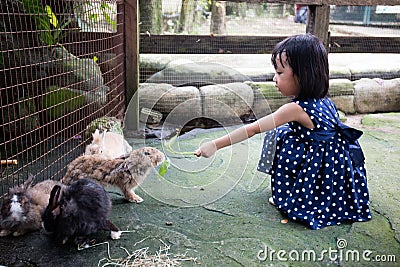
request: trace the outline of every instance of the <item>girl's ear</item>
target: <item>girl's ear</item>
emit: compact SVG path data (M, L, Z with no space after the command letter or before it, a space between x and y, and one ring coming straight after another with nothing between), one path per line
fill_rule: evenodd
M300 89L300 78L295 74L293 74L294 78L296 82L296 83L299 87Z

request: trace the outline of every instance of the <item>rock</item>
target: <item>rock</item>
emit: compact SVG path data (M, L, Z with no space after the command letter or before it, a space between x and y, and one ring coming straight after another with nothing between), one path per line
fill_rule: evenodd
M25 99L21 98L19 101L13 104L2 107L2 114L5 116L2 116L2 124L10 126L2 128L6 136L20 136L26 133L28 133L39 127L39 116L37 115L37 111L34 100L33 98Z
M350 80L346 79L333 79L329 80L329 92L330 96L353 95L354 95L354 87L353 83Z
M216 120L222 123L234 121L244 115L249 114L253 105L254 98L253 89L248 85L244 83L230 83L224 84L211 85L200 87L200 91L203 98L203 117L210 118Z
M54 57L59 60L54 61L55 67L62 73L64 78L58 85L62 87L70 87L71 89L75 89L85 91L89 91L94 90L100 88L104 88L104 81L101 70L98 64L93 59L85 58L81 59L68 52L65 48L60 46L54 48L52 52Z
M287 103L291 102L291 99L287 97L279 99L272 99L268 101L269 106L272 112L276 111L279 108L283 105Z
M252 85L253 89L257 88L267 100L268 102L270 99L274 99L287 98L281 94L275 86L275 82L255 82L257 83L252 83Z
M202 114L202 110L200 92L196 87L192 86L175 87L169 84L163 83L160 84L156 83L143 83L139 88L139 105L140 109L144 108L153 109L162 113L167 117L165 121L176 124L183 124L192 119L200 117Z
M330 69L330 73L329 75L331 79L339 79L337 78L351 79L352 75L348 67L345 66L331 65Z
M336 96L332 96L331 98L332 100L335 104L338 109L348 114L352 114L356 113L354 102L355 100L354 95L340 95Z
M168 83L177 86L202 84L200 85L209 84L221 84L237 82L243 82L250 79L246 76L241 74L235 70L223 65L205 62L199 62L189 63L192 61L184 60L176 60L171 62L166 66L167 68L155 74L148 79L147 82L152 83Z
M145 107L150 109L154 109L161 112L166 113L172 109L164 106L165 103L161 102L160 101L164 94L175 87L170 84L164 83L144 83L140 85L138 91L139 104L140 108Z
M161 121L163 117L162 113L148 108L142 107L140 111L139 117L139 121L147 124L151 124L158 125Z
M257 114L268 114L277 110L281 106L291 101L291 99L282 95L277 89L274 82L253 82L249 83L255 91L255 98L253 108L256 110ZM263 99L260 99L260 94ZM259 102L262 101L262 103Z
M400 78L389 80L383 80L377 78L373 79L364 78L354 82L355 94L355 106L356 112L361 113L386 112L391 111L400 111Z
M260 91L261 90L256 89L254 90L253 88L254 98L252 109L252 111L256 119L258 119L271 113L272 111L268 101L267 100Z
M81 90L72 89L68 89L71 91L79 93L77 94L82 94L85 98L85 102L88 103L92 103L96 104L97 107L100 108L106 104L107 100L107 92L109 89L110 88L106 86L102 86L98 88L89 92Z
M329 82L329 93L330 97L336 105L338 109L339 109L346 113L353 114L357 111L355 111L354 102L354 85L350 80L346 79L331 79Z
M376 77L380 77L386 79L397 78L400 71L400 64L388 64L388 62L383 60L374 61L370 61L374 64L364 64L365 61L361 61L354 60L352 65L349 66L351 73L352 80L355 80L365 78L370 78L372 79Z
M100 68L101 73L102 72L104 79L105 84L113 84L116 88L118 85L118 83L120 79L114 79L123 71L123 67L118 63L119 59L115 53L99 53L97 56L98 60L96 62Z
M61 117L70 112L76 110L81 107L86 103L85 98L83 94L75 91L68 88L55 86L51 86L47 89L48 93L42 98L42 107L46 110L48 117L52 119L56 119Z

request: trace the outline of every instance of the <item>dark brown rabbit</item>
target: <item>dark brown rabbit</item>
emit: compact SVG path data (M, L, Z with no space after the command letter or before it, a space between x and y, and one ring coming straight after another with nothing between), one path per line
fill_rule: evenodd
M111 239L119 239L121 234L119 230L108 218L112 208L112 204L109 196L102 186L89 179L84 178L74 182L69 186L63 189L59 185L55 186L51 192L48 205L42 217L43 223L43 229L48 232L53 234L56 240L63 244L72 239L77 245L86 246L90 244L89 235L93 234L100 230L111 231Z
M128 201L139 203L144 200L134 192L135 188L143 182L152 168L163 162L165 158L164 154L157 149L152 147L144 147L132 151L126 156L114 159L106 159L98 155L84 155L77 158L70 163L67 167L67 171L61 181L65 184L69 184L78 179L87 177L96 181L103 185L109 185L118 187L122 192Z
M0 236L6 236L11 234L14 236L19 236L32 231L39 230L41 226L41 217L48 204L50 193L52 189L55 185L64 186L60 182L51 180L46 180L33 185L33 175L29 175L27 181L21 185L11 188L8 195L3 200L1 208L1 227Z

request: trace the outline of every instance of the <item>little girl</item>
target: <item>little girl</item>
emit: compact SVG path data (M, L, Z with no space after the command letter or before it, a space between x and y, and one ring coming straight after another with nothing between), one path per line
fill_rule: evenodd
M269 201L293 220L300 221L312 229L318 229L348 221L367 221L371 219L369 196L367 185L366 171L364 167L364 155L357 140L363 133L341 123L336 107L332 101L327 97L329 85L329 76L328 55L322 43L311 33L290 37L277 44L273 51L271 60L276 71L273 80L282 95L294 98L291 102L282 106L271 114L235 130L225 136L203 144L194 152L196 156L210 157L219 149L242 141L262 132L267 132L257 170L271 175L272 197ZM276 148L270 144L276 144ZM275 154L270 152L275 150Z

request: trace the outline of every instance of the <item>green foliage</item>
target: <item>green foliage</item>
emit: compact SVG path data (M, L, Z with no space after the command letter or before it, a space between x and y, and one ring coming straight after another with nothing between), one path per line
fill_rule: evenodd
M101 13L106 21L106 22L112 26L115 31L117 27L117 25L116 21L112 20L110 13L115 13L113 9L110 5L110 4L105 3L101 3L99 7L101 12ZM98 22L99 18L99 16L96 12L98 7L92 3L88 1L85 2L78 3L74 6L79 10L81 6L85 5L90 7L92 8L85 12L88 13L87 16L90 20L94 22Z
M25 10L34 17L36 24L37 29L41 31L40 34L42 41L48 45L52 45L59 44L60 40L64 38L67 34L69 32L64 29L74 20L70 19L66 20L65 22L61 24L52 10L50 6L46 5L44 8L40 0L22 0L23 5Z
M85 135L86 138L90 138L93 133L94 133L96 129L105 130L123 135L123 131L121 121L114 117L104 116L99 118L98 118L89 123L86 128Z
M40 30L40 35L43 42L48 45L54 45L59 44L62 39L68 34L70 30L66 30L66 27L76 19L70 18L64 21L58 21L57 17L52 10L49 5L43 6L40 0L21 0L21 4L22 3L27 13L31 14L35 21L37 29ZM113 10L111 6L105 2L100 5L100 10L106 21L108 23L115 29L117 28L116 21L112 20L109 14ZM86 12L88 13L88 18L96 22L99 18L98 14L94 13L95 8L94 8ZM81 2L80 5L86 5L93 6L92 2Z
M54 26L54 27L58 27L58 22L57 18L53 12L52 11L50 6L46 5L45 8L45 10L49 19L50 24Z
M107 22L108 23L114 27L112 28L116 29L117 25L116 27L116 21L113 21L107 12L107 10L112 11L112 9L109 4L105 3L102 3L100 7L101 10Z
M212 1L213 0L201 0L201 3L202 1L204 7L205 7L207 11L211 11Z

